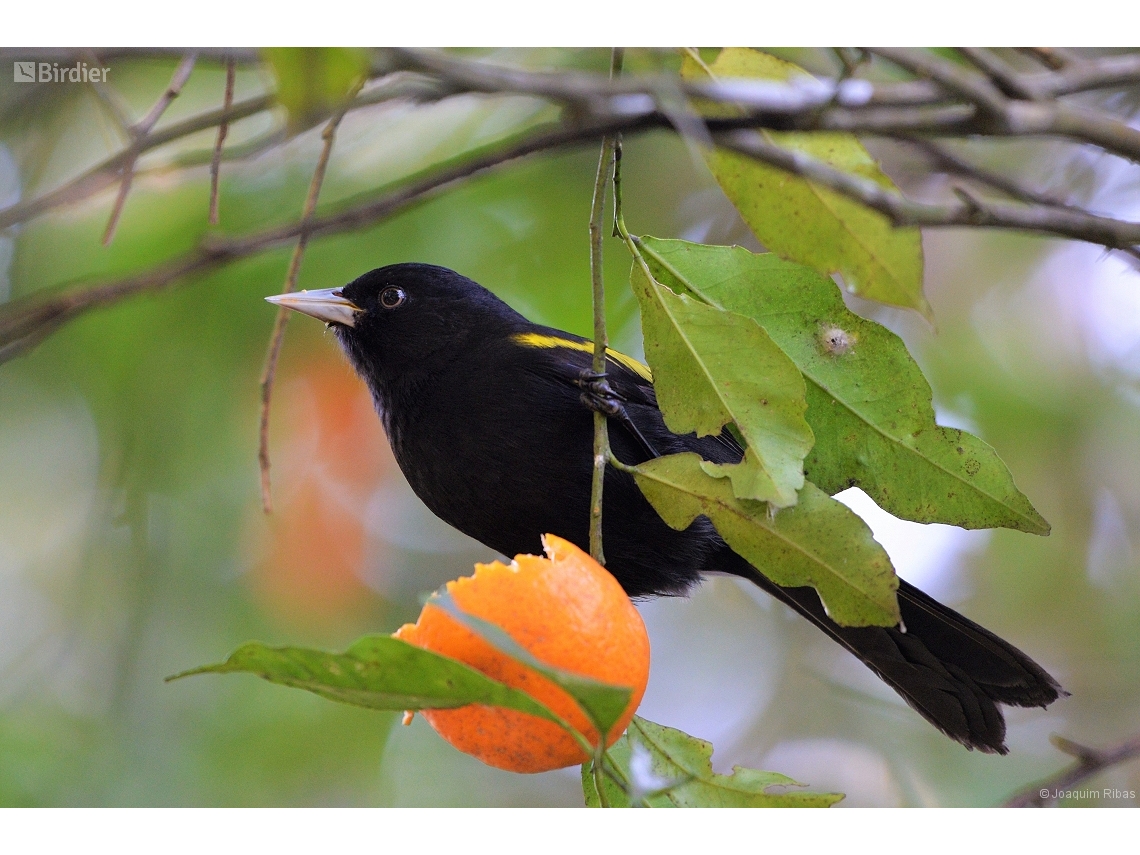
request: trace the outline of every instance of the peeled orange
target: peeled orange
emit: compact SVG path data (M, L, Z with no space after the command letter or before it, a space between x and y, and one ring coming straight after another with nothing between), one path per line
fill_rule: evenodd
M527 651L546 664L633 690L629 705L606 737L607 747L620 737L641 701L649 675L650 645L642 619L616 580L586 553L568 541L549 534L543 538L547 558L518 554L512 563L476 564L474 575L448 583L448 591L461 610L499 626ZM453 709L423 710L424 719L450 744L492 766L518 772L539 772L581 763L588 759L580 744L557 724L526 713L479 704ZM596 745L599 735L568 693L552 681L501 652L429 601L416 623L403 625L395 635L407 642L459 660L497 680L525 692L561 716Z

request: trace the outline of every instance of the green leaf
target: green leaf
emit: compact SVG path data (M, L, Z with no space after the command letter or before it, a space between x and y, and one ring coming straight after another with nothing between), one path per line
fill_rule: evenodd
M460 707L473 703L508 708L545 718L566 727L561 718L525 693L490 678L465 664L386 635L372 635L361 638L342 654L296 647L271 647L255 642L240 646L225 662L199 667L168 678L172 680L197 674L241 672L255 674L270 682L303 689L334 701L373 709L394 711Z
M441 608L449 615L505 654L546 676L570 694L589 719L599 734L609 734L628 706L633 689L608 684L546 664L517 643L509 634L495 624L463 611L448 591L444 589L429 599L428 604Z
M796 503L796 493L803 484L803 460L813 444L812 432L803 416L806 406L804 382L797 368L754 320L678 294L652 280L635 260L630 283L640 304L647 360L652 370L657 397L668 428L679 434L694 432L701 436L720 433L726 424L734 423L747 444L748 455L742 464L717 468L717 477L731 477L736 494L782 507Z
M801 488L798 505L771 514L765 504L736 498L728 484L704 472L699 454L687 453L661 457L633 467L634 477L643 493L666 522L678 531L687 528L697 516L706 515L729 546L770 580L783 587L815 587L829 616L843 626L896 626L900 619L896 597L897 581L890 559L858 515L808 482Z
M843 794L787 791L787 789L806 786L782 774L735 766L731 775L714 774L711 766L712 744L678 731L635 716L623 737L609 749L608 755L626 774L626 779L634 783L639 774L660 780L677 782L659 791L650 793L637 800L648 807L828 807L844 798ZM587 806L598 807L600 802L589 763L582 766L582 782ZM630 797L607 777L603 784L608 803L615 807L630 807ZM636 770L635 751L648 757L648 770Z
M901 340L882 326L848 311L834 282L809 269L768 254L755 254L738 247L718 247L645 237L640 239L641 251L655 277L666 286L757 321L802 373L807 385L807 418L817 441L804 463L805 475L822 490L833 494L854 485L860 487L882 508L899 517L925 523L944 523L969 528L1003 527L1045 535L1050 527L1015 485L1012 476L993 448L968 432L936 425L931 388Z
M804 179L735 152L712 150L705 156L712 173L752 231L765 246L781 256L807 265L823 274L840 273L849 289L866 298L917 310L930 318L930 308L922 292L923 260L920 230L913 228L894 228L884 215ZM800 152L839 169L871 180L891 190L897 189L854 135L845 133L801 133L760 131L769 142L789 150ZM722 51L710 68L716 78L757 78L783 80L808 73L793 64L753 49L731 48ZM705 78L708 72L687 56L681 69L685 79Z
M289 124L293 129L307 127L329 114L346 100L355 86L366 77L370 66L369 52L362 48L267 48L262 52L277 80L276 98L288 112Z

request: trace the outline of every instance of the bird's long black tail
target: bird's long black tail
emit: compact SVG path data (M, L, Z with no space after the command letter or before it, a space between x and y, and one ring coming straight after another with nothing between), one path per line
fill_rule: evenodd
M1004 741L1006 725L998 703L1016 706L1046 706L1065 694L1056 681L1020 650L900 579L898 599L905 632L897 628L865 627L842 627L827 617L816 591L811 587L783 588L771 582L740 557L730 553L719 569L746 578L805 617L862 661L935 727L969 748L989 753L1008 753Z

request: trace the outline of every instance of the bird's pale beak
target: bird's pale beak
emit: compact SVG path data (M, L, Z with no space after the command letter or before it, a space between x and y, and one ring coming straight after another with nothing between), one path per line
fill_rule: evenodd
M282 294L265 298L268 302L309 315L327 323L335 323L350 327L355 326L355 316L363 310L344 297L339 288L312 290Z

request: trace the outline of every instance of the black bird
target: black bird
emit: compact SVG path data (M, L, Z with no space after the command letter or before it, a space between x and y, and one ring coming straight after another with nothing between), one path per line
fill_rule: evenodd
M712 462L738 462L744 452L726 431L718 436L675 435L665 427L647 367L611 350L605 379L612 394L591 375L592 343L580 337L531 322L477 283L447 268L410 262L375 269L341 288L285 294L267 299L324 321L334 330L355 369L369 386L398 464L418 497L441 519L501 554L541 553L540 534L550 531L588 549L593 423L592 407L609 404L611 445L618 459L633 465L655 456L694 450ZM603 531L607 567L631 597L683 593L708 572L723 572L747 579L802 615L861 660L936 728L969 748L1005 754L1005 722L997 704L1044 707L1058 698L1061 687L1041 667L1012 645L901 580L897 595L904 628L845 628L828 619L815 589L778 587L730 549L703 516L682 532L668 527L642 495L631 476L610 467L605 477Z

